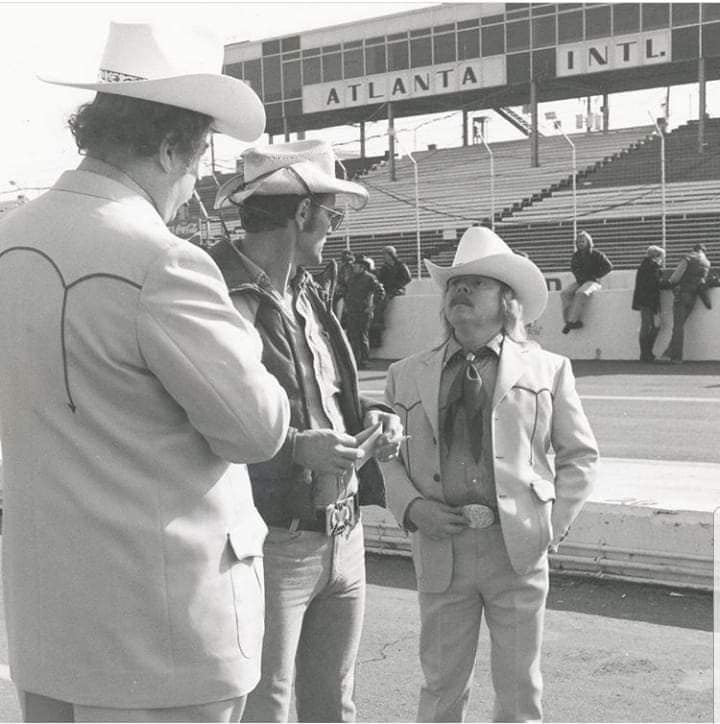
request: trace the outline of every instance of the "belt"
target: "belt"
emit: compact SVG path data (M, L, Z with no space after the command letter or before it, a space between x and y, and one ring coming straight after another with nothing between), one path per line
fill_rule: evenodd
M344 532L350 532L360 519L360 509L357 495L352 495L316 510L315 515L307 518L287 517L276 520L270 520L266 521L268 525L286 528L292 531L301 530L320 532L330 536L336 536Z

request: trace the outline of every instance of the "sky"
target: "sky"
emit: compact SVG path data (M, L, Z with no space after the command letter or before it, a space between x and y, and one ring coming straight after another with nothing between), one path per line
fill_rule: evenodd
M36 73L66 71L69 77L95 77L110 20L163 21L204 26L213 30L222 42L259 39L430 6L437 3L340 2L112 3L90 2L0 3L0 87L4 90L0 120L0 200L9 200L22 188L31 198L52 183L64 169L74 167L80 160L65 121L76 107L92 98L92 93L43 83L36 78ZM432 117L411 117L396 121L402 147L407 150L423 149L431 142L443 147L460 145L461 113ZM611 128L650 124L650 115L661 116L666 89L611 95ZM697 87L679 85L671 90L670 124L671 128L697 116ZM541 105L540 118L548 111L556 112L566 132L575 131L575 117L585 109L585 99L579 99ZM219 135L215 142L217 170L226 171L234 169L234 159L247 145ZM348 126L336 128L324 133L343 152L358 153L358 131ZM367 155L382 154L387 147L385 122L367 124ZM487 134L490 142L522 137L517 131L496 116L489 124ZM708 84L707 102L710 115L720 115L720 94L712 91L716 84ZM592 100L595 109L599 108L600 98ZM202 170L209 170L209 155ZM324 132L308 132L308 138Z

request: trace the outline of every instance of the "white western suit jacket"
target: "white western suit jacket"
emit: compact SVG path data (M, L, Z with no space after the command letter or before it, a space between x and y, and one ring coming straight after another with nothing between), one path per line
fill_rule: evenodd
M498 509L502 531L513 568L520 574L528 572L547 551L564 537L592 489L598 456L596 443L575 388L574 377L568 359L543 350L534 343L517 344L506 336L500 357L491 413L492 453ZM402 446L400 458L383 465L389 506L401 526L408 506L417 496L445 502L440 468L439 391L445 345L429 351L419 353L391 365L388 372L386 398L403 421L408 439ZM412 533L413 558L420 592L442 592L449 586L453 568L451 539L434 540L419 531Z
M49 192L4 217L0 227L0 397L3 459L3 577L11 675L18 688L78 704L125 708L181 707L245 694L257 684L263 628L262 551L266 528L254 506L245 464L273 456L286 437L290 409L284 391L260 363L261 343L256 331L234 310L218 268L205 252L171 234L144 191L118 170L87 158L78 170L66 172Z

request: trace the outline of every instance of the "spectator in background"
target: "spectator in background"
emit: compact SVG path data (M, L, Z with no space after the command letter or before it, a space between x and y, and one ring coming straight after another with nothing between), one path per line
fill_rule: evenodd
M334 297L333 298L333 308L338 317L342 318L342 311L340 308L340 302L344 299L348 283L353 273L353 266L355 255L351 250L348 249L342 252L338 265L337 278Z
M695 305L696 300L700 295L707 296L705 286L710 268L710 263L706 255L706 247L702 244L696 244L691 252L684 257L673 272L669 279L669 283L673 288L673 328L671 340L667 348L658 361L666 363L681 363L683 358L684 334L684 326ZM710 301L706 298L706 307Z
M588 232L581 230L578 234L575 243L575 251L571 259L571 269L576 281L561 291L561 300L565 325L562 331L566 335L569 331L583 327L582 316L588 300L591 296L602 288L599 280L611 271L612 265L607 256L602 252L594 248L593 240Z
M378 279L385 289L385 296L376 306L370 332L370 347L379 347L382 343L382 334L385 328L385 319L387 308L391 299L397 296L405 294L405 289L411 280L411 274L407 265L398 258L397 250L394 246L388 245L383 248L384 261L377 273Z
M369 358L369 329L375 306L385 297L385 290L371 270L374 265L371 259L361 254L356 254L353 265L353 274L350 278L346 289L344 317L348 337L359 369L365 368Z
M652 245L647 248L646 254L637 271L631 309L641 312L641 323L639 335L640 360L644 362L651 362L656 360L652 350L660 328L657 322L660 310L660 284L665 256L664 250L660 246Z

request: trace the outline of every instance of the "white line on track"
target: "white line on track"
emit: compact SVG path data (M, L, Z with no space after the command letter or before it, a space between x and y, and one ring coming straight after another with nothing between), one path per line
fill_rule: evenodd
M0 664L0 680L10 681L10 673L9 666Z
M580 395L582 400L631 401L658 402L676 402L720 404L720 398L688 397L643 396L625 396L603 395ZM362 389L363 394L376 395L383 395L385 390L377 389Z

